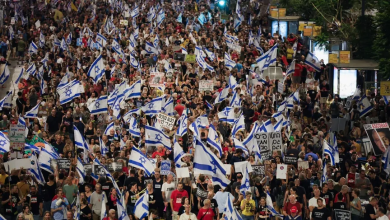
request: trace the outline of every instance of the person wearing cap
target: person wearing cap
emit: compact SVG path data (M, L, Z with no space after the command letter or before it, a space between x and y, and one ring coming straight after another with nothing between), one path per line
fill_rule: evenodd
M243 220L253 220L256 208L256 206L255 202L252 198L252 192L249 190L245 192L245 199L242 200L241 203L240 207L242 211L242 216Z
M290 195L288 198L288 202L286 202L285 206L283 208L283 215L285 215L286 216L291 214L291 209L294 205L296 207L298 211L298 215L302 216L302 206L298 201L297 203L296 196L294 195Z
M324 200L322 198L318 198L317 201L317 207L314 208L312 212L311 219L312 220L331 220L331 211L327 208L326 208L324 204Z
M290 215L286 216L286 219L289 220L302 220L302 218L299 214L298 216L298 210L296 206L293 206L290 210Z

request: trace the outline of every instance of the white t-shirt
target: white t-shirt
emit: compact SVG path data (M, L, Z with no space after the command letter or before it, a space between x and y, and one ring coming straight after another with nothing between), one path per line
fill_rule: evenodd
M170 202L171 194L175 189L175 184L173 181L170 183L167 182L163 183L161 191L165 193L165 195L166 201L164 202Z
M389 220L389 219L385 214L384 216L379 217L375 220Z
M185 214L187 213L182 213L184 214L181 214L179 220L197 220L197 218L195 214L191 213L190 214L190 215Z
M317 202L317 198L314 197L310 199L309 202L309 208L310 206L317 207L318 207ZM320 197L323 201L323 204L325 207L326 203L325 199L324 199ZM312 212L310 212L310 219L312 215Z

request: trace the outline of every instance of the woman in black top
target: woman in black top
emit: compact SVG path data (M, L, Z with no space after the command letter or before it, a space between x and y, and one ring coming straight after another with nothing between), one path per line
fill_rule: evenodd
M189 205L189 201L190 201L187 197L183 197L181 200L181 204L183 205L179 208L178 214L179 216L185 212L185 206Z
M107 204L109 208L108 210L112 209L117 210L117 193L115 188L111 188L110 193L107 198Z
M92 213L87 201L86 198L82 198L80 202L81 207L80 208L81 213L80 214L80 220L90 220L92 216Z
M156 193L155 193L153 188L153 184L152 182L148 182L147 184L147 188L149 195L149 210L153 210L151 209L157 210L157 206L156 199L157 201Z
M269 214L266 204L266 198L264 197L263 196L260 200L258 208L258 212L259 218L257 219L261 220L265 220L270 218Z

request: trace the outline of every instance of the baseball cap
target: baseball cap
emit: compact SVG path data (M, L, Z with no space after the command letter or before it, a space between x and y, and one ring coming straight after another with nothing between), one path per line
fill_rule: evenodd
M290 209L291 213L295 213L299 211L297 210L296 206L294 206Z

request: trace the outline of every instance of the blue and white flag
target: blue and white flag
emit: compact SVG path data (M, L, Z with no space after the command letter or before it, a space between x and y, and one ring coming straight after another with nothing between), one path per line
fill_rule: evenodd
M114 51L123 59L124 55L124 53L121 47L121 46L115 38L112 42L111 46Z
M102 56L100 55L99 55L94 62L93 62L88 71L87 76L92 77L93 80L95 84L103 77L105 70L105 66L103 62Z
M154 47L152 43L148 42L145 42L145 51L149 54L157 54L157 55L159 54L158 50Z
M169 137L162 131L161 130L154 127L148 126L146 124L145 129L145 145L148 146L153 146L162 145L169 150L172 150L171 145L171 143Z
M200 13L199 17L198 15L198 19L199 23L203 26L206 22L207 24L207 19L203 13Z
M165 18L165 13L164 9L161 9L157 16L157 24L159 28Z
M162 109L162 111L166 114L170 116L173 116L175 113L174 109L173 100L173 99L171 95L166 101L165 99L165 103Z
M290 95L287 99L288 105L287 103L287 108L291 109L292 107L293 109L293 103L294 101L298 103L299 105L300 101L299 94L299 89L298 89Z
M284 122L283 124L284 120L282 119L278 121L277 122L274 126L274 132L280 132L282 130L283 126Z
M78 80L73 80L61 88L57 90L58 95L59 93L59 98L61 105L65 104L71 101L75 98L81 97L80 96L81 86L82 86Z
M114 130L114 122L112 122L109 124L108 125L105 130L104 135L110 135L110 131L113 130Z
M66 72L64 76L62 78L57 87L57 90L62 88L68 84L69 82L70 77L68 72Z
M24 68L22 68L19 73L19 74L17 78L14 82L14 85L17 86L18 86L18 84L23 75L24 71Z
M236 133L241 130L244 130L245 128L244 116L242 113L241 116L236 120L232 129L232 137L235 137Z
M262 71L266 69L271 65L275 63L277 58L277 54L278 44L276 44L269 50L256 60L258 66L260 71Z
M224 59L225 65L229 70L231 70L236 66L236 62L231 59L230 55L226 52L225 53Z
M255 136L259 131L260 133L260 127L257 122L255 122L252 127L251 131L247 137L243 142L243 144L247 147L250 152L255 154L255 161L259 161L261 158L260 150L259 149Z
M218 113L218 117L220 121L224 121L226 122L228 117L230 113L230 111L234 110L234 108L230 107L225 107L224 110Z
M314 69L318 72L322 71L321 70L321 65L318 59L313 53L309 52L308 53L306 57L305 63Z
M187 116L186 109L182 114L180 118L178 119L177 124L178 122L178 127L176 133L177 136L181 136L181 137L185 135L187 132L188 117Z
M139 67L139 63L136 58L135 58L133 54L130 54L130 63L132 67L137 68Z
M358 103L358 109L360 112L360 117L362 117L368 113L373 110L373 108L370 102L366 96L365 94L360 100Z
M91 115L95 115L107 112L108 110L107 100L107 96L105 95L103 96L101 96L98 98L88 106L88 108L90 112Z
M228 86L222 90L218 95L215 100L214 103L215 104L219 103L225 100L227 97L229 93L229 86Z
M183 47L181 47L181 53L184 54L188 54L187 50Z
M149 10L149 12L147 14L147 20L150 22L154 21L153 20L156 16L156 11L154 7L152 6Z
M263 132L273 132L274 130L274 128L270 119L269 119L263 123L260 127L260 131Z
M207 55L210 59L212 61L214 61L216 58L215 54L208 49L206 48L205 47L205 51Z
M45 170L48 172L53 174L54 171L52 170L50 162L52 160L57 159L60 157L54 152L51 151L55 149L50 150L46 149L46 146L45 148L41 148L41 151L39 157L38 156L38 161L40 168Z
M127 89L126 94L129 94L126 97L126 101L127 99L136 98L140 98L141 96L141 80L138 80Z
M211 104L207 101L205 101L206 103L206 107L207 105L208 109L212 110L213 109L213 105Z
M320 185L322 188L323 183L327 182L328 180L326 173L327 173L327 163L323 163L323 169L321 178Z
M223 164L212 151L208 148L196 137L196 148L193 165L194 174L201 174L208 175L212 176L212 181L213 185L220 185L223 189L230 184L230 180L226 178L226 171Z
M277 216L283 218L284 216L275 210L272 203L271 204L267 204L269 203L268 201L266 206L268 210L271 214L271 216ZM268 198L269 197L270 197L267 192L267 200Z
M7 64L6 64L2 73L0 76L0 84L3 85L8 79L10 75L10 71Z
M30 44L28 51L30 55L38 52L38 46L32 41Z
M387 174L388 177L390 174L390 148L388 147L385 153L382 158L382 163L384 163L383 166L383 172L384 170Z
M138 4L135 4L134 8L131 12L131 16L133 19L139 16L140 11L139 8Z
M182 13L180 13L179 16L178 16L176 21L180 23L182 23Z
M139 109L132 109L130 110L122 117L125 122L128 122L129 121L131 116L133 116L133 114L139 115L141 114L141 110Z
M389 104L390 96L383 96L383 99L386 105L388 105Z
M39 45L42 49L45 45L45 37L42 32L40 32Z
M239 30L239 28L242 22L242 18L239 14L234 20L234 28L235 32L238 32Z
M64 51L68 51L69 49L68 45L67 45L65 40L63 37L61 41L60 48Z
M245 155L249 155L249 151L248 150L244 145L242 142L235 138L233 138L233 142L236 149L240 149L243 150L243 151Z
M122 97L118 98L117 98L114 103L112 107L113 113L113 115L116 119L120 119L121 103L122 102L124 98Z
M36 74L37 70L34 62L33 64L28 67L26 71L29 75L33 75L33 76Z
M285 74L284 81L287 77L288 76L294 74L295 70L295 58L290 64L287 69L286 72L286 76Z
M40 148L34 145L32 145L25 143L24 151L25 150L30 150L30 151L39 153L41 151ZM26 129L27 131L28 133L28 129Z
M127 210L122 203L123 201L121 202L117 197L117 208L118 220L130 220L130 219L127 213Z
M213 42L214 48L219 50L220 48L216 41L214 40Z
M361 97L361 89L360 88L356 88L356 89L353 95L352 96L352 100L359 100Z
M138 198L138 199L135 204L134 211L134 215L139 219L144 219L146 220L148 218L149 210L149 194L147 189L144 194Z
M173 151L174 153L174 157L175 167L180 168L181 166L181 160L185 155L186 157L186 155L183 149L179 144L180 143L176 142L176 138L174 142L174 147Z
M155 98L148 103L143 106L141 110L147 115L153 115L157 114L161 111L162 107L163 98L165 98L163 96Z
M79 176L79 182L80 184L84 184L85 177L86 175L84 166L80 158L77 158L77 161L76 170Z
M239 94L235 91L233 94L232 98L230 102L230 106L233 107L241 107L241 101L242 101L240 97L240 94Z
M4 108L11 108L12 102L12 96L13 92L11 91L9 91L1 101L0 99L0 110Z
M209 130L207 139L207 143L211 146L218 151L219 155L219 157L223 157L222 156L223 151L222 153L221 141L220 137L215 128L213 124L210 124L209 126Z
M128 164L133 167L144 170L147 175L150 176L154 173L154 166L149 160L138 148L134 147L133 147L130 155Z
M10 141L6 135L0 131L0 152L5 153L6 153L10 151Z
M249 33L249 35L248 40L249 38L248 43L249 47L250 46L254 44L255 38L254 40L254 36L251 30Z
M73 125L74 135L74 137L75 147L83 149L83 159L85 163L88 163L88 148L89 150L88 144L85 139L84 137L75 125Z
M25 113L24 118L38 118L38 113L40 105L40 102L30 110L29 111Z
M243 174L241 181L240 190L240 194L241 192L244 196L246 192L246 191L250 190L250 176L248 171L248 167L246 167L245 171L241 174Z
M72 33L70 32L66 37L65 41L67 45L70 45L72 41Z
M230 193L228 193L227 202L226 200L225 208L223 213L225 216L224 220L243 220L243 217L242 219L241 215L233 205L233 200L234 198L232 194Z
M133 136L137 137L141 137L140 129L139 128L137 124L137 119L135 117L131 116L130 115L129 122L129 133Z
M106 36L105 38L102 34L98 33L97 32L96 40L100 47L105 47L107 43L107 41Z
M104 155L102 156L106 155L107 152L108 154L109 150L107 146L106 146L100 137L99 138L99 142L101 153L101 155Z

